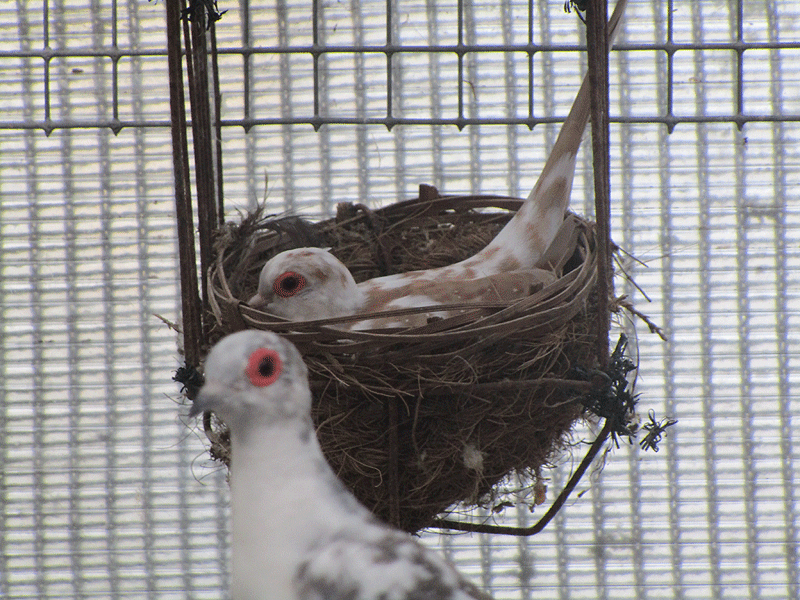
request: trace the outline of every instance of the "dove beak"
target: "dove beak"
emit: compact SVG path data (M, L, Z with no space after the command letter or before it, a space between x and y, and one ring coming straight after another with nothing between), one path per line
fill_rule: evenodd
M266 307L268 303L266 299L259 293L258 293L249 299L247 303L250 307L258 309L262 309Z
M210 385L207 382L201 389L195 398L188 414L189 417L195 417L205 412L214 411L219 405L222 395Z

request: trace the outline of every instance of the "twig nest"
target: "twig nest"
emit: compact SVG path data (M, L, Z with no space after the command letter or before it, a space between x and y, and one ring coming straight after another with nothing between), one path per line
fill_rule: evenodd
M489 243L522 203L519 199L491 196L441 197L431 188L423 187L420 198L372 211L358 205L340 205L336 218L305 227L295 220L268 220L252 214L237 225L226 225L217 236L217 261L208 275L216 338L242 328L269 329L296 343L307 363L315 400L313 415L321 445L334 470L359 499L377 515L411 532L420 530L455 503L486 504L504 500L515 473L525 476L531 506L536 502L533 491L541 487L542 471L564 449L573 424L585 414L577 391L562 380L574 378L574 367L596 367L594 333L597 320L609 318L594 311L596 260L593 225L570 214L552 246L538 266L551 270L557 278L512 304L481 305L462 314L408 330L340 331L334 325L347 319L288 323L243 304L256 291L259 272L271 255L294 246L315 245L326 247L350 269L357 281L390 274L448 265L470 256ZM226 462L228 449L224 426L214 422L209 431L212 456Z

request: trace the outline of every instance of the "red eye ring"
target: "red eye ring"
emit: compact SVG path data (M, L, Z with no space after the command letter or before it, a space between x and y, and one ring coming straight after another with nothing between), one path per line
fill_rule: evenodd
M291 271L287 271L276 278L273 284L273 290L277 296L286 298L294 295L304 288L306 285L306 280L304 276L298 273Z
M274 383L278 378L282 371L282 362L280 356L277 351L266 348L259 348L251 353L245 372L249 380L254 386L261 387L266 387Z

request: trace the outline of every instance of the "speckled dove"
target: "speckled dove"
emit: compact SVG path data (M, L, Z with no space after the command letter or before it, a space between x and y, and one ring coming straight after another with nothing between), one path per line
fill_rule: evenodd
M211 349L205 364L206 381L190 410L190 417L211 410L230 428L232 460L230 476L232 511L232 600L491 600L459 574L448 561L409 536L378 521L339 481L322 454L310 417L311 399L306 367L295 346L271 332L248 330L226 336Z

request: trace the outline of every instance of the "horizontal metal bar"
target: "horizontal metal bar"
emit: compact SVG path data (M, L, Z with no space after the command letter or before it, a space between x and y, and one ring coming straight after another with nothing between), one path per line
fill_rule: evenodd
M298 125L307 124L317 127L330 124L353 125L383 125L390 128L396 125L428 125L443 126L452 125L462 127L468 125L523 125L532 128L537 125L542 124L563 122L565 117L476 118L392 118L372 117L366 118L330 117L294 118L275 118L231 119L222 121L222 126L241 126L247 128L260 125ZM730 122L738 125L750 122L800 122L800 114L793 115L718 115L696 116L610 116L610 123L639 124L657 123L672 126L684 123L719 123Z
M462 54L480 52L517 52L534 54L544 52L581 52L586 50L585 45L571 44L495 44L491 45L477 44L435 45L398 45L394 45L300 46L287 46L219 47L218 54L225 55L279 54L308 54L315 55L344 53L349 54L372 54L421 53ZM680 51L703 51L726 50L741 52L752 50L767 50L800 49L800 41L780 42L730 42L643 44L615 44L612 50L621 52L638 51L661 51L669 53ZM83 57L115 59L133 57L166 57L166 50L121 50L114 48L103 48L90 50L72 49L55 50L46 48L41 50L28 50L0 51L0 58L39 58L43 59Z
M318 129L325 125L377 125L389 128L399 125L455 126L461 128L471 125L515 125L526 126L531 129L540 124L564 122L564 117L519 118L391 118L371 117L367 118L349 117L313 117L301 118L282 118L226 119L222 121L222 127L242 127L246 129L256 126L297 125L308 125ZM672 127L686 123L731 123L739 126L752 122L772 122L777 123L800 122L800 114L776 115L747 115L666 116L612 116L609 122L625 124L662 124ZM23 122L19 121L0 122L0 130L43 130L48 134L57 129L74 129L107 128L115 132L128 128L165 128L170 126L170 120L112 120L83 121L60 120Z
M578 44L527 44L477 44L431 45L327 46L292 46L288 47L266 46L255 46L248 48L220 48L218 52L226 54L275 54L298 53L320 54L331 53L379 53L383 54L406 53L452 53L459 54L475 52L520 52L533 54L543 52L586 52L586 46ZM655 44L649 43L627 44L616 44L611 48L615 51L662 51L670 53L689 50L695 51L722 50L741 51L771 49L800 49L800 41L778 42L745 42L731 41L729 42L683 43L671 43Z
M47 135L57 129L88 129L107 128L116 133L126 128L168 128L172 123L168 120L125 120L102 119L89 121L77 120L48 120L26 121L0 121L0 130L43 130Z

